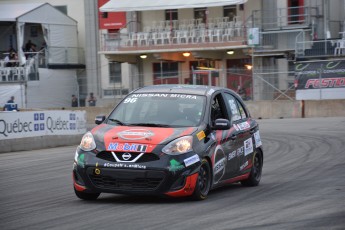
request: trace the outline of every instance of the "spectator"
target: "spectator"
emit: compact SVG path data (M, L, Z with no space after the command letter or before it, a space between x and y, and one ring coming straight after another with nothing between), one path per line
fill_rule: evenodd
M72 99L71 104L72 107L78 107L78 98L74 95L72 95Z
M91 92L88 100L89 104L89 106L95 106L96 104L96 96L95 98L92 92Z
M14 96L10 96L12 97L8 100L3 109L5 111L18 111L17 106L17 105L14 101L15 97Z
M25 51L27 52L31 49L32 45L37 46L35 44L30 41L32 40L28 40L28 41L25 46Z

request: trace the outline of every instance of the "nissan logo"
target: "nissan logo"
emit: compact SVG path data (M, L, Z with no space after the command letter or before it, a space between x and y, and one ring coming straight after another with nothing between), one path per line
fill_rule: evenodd
M132 157L130 153L126 152L128 153L123 153L122 158L127 161L128 160Z

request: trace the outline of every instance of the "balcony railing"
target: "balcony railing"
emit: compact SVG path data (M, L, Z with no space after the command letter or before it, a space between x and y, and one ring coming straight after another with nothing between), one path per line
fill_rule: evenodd
M201 43L203 47L212 46L224 47L238 45L245 45L246 41L247 25L238 19L231 21L226 18L209 19L207 23L203 23L197 20L171 21L163 21L159 24L145 27L144 31L128 33L122 33L102 34L101 42L102 46L102 51L115 51L144 50L155 49L186 48L200 47Z
M341 39L327 40L307 41L304 41L296 42L296 48L295 52L296 58L309 58L316 57L314 58L325 57L340 57L338 56L344 57L345 55L345 38Z
M284 29L295 28L310 27L313 22L313 18L317 17L319 13L317 7L308 7L302 6L304 7L297 7L279 8L275 10L261 10L253 11L253 26L260 28L263 30L279 30Z
M72 47L59 47L49 46L44 54L47 59L46 63L51 64L62 64L66 65L73 64L85 64L83 49L82 48Z

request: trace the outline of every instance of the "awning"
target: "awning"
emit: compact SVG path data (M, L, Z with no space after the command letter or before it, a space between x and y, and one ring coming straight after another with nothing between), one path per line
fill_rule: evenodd
M242 4L248 1L246 0L186 0L162 0L158 1L150 0L111 0L101 7L100 8L100 12L117 12L140 11L160 10L171 9L194 8L209 7L213 7L229 5L233 5Z

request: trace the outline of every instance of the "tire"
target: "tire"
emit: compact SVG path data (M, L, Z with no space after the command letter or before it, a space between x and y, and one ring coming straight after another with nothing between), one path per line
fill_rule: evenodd
M202 200L206 199L211 187L211 179L212 177L211 170L209 162L205 159L203 159L198 173L198 177L195 188L193 195L192 193L192 198L195 200Z
M74 188L75 193L77 197L83 200L95 200L99 197L100 193L87 193L78 191Z
M263 158L262 154L260 150L256 150L256 151L253 158L253 165L249 176L248 179L241 181L241 183L243 186L247 186L251 187L259 185L261 178L263 163Z

